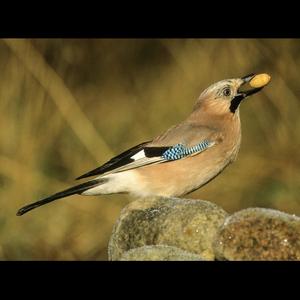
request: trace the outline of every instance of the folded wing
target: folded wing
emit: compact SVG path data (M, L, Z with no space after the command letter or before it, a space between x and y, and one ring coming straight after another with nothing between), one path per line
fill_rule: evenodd
M103 165L89 172L84 174L77 178L78 179L85 178L90 176L101 175L107 175L113 173L120 172L133 169L152 164L159 163L163 163L176 160L181 159L198 154L204 151L215 144L214 142L206 139L192 146L188 146L181 143L171 146L148 146L149 142L142 143L128 150L113 158Z

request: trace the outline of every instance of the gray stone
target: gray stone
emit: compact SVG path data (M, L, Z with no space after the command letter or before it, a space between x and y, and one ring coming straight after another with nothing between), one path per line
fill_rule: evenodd
M201 261L203 260L199 255L180 249L176 247L164 245L152 245L148 246L144 246L137 248L132 249L126 252L124 252L120 259L122 261Z
M238 212L230 216L226 219L224 224L220 229L215 240L214 247L217 259L236 260L300 260L300 218L293 215L290 215L276 210L260 208L249 208Z
M207 201L176 198L153 198L149 199L138 200L131 203L123 209L119 218L114 227L110 240L108 250L109 260L119 260L123 253L131 249L141 247L147 245L158 245L160 244L172 246L200 255L203 259L212 260L215 258L213 251L212 244L217 230L223 223L227 215L223 209L214 204Z

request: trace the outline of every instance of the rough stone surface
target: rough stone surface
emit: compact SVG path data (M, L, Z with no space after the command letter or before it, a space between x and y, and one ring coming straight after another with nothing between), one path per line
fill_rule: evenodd
M295 216L271 209L257 208L249 208L238 212L230 216L226 219L224 224L220 229L214 244L214 247L217 259L236 260L300 260L300 218Z
M123 253L129 250L147 245L155 245L160 244L172 246L197 254L204 259L209 260L213 260L215 256L213 251L212 244L218 229L223 223L227 215L223 209L214 204L207 201L176 198L153 198L149 199L138 200L131 203L123 209L119 218L114 227L110 240L108 250L109 260L119 260Z
M180 249L176 247L163 245L153 245L149 246L143 246L138 248L132 249L126 252L124 252L120 259L122 261L201 261L203 260L199 255Z

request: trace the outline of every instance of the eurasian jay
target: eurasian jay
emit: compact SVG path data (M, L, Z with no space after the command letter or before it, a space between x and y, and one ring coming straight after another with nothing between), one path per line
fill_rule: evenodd
M270 80L270 76L266 74L256 75L252 74L241 78L222 80L212 85L202 92L195 104L191 114L182 122L170 128L162 134L150 141L145 142L133 147L110 160L101 166L76 178L80 179L95 176L95 178L84 183L77 185L19 209L16 215L21 215L46 203L75 194L86 195L95 195L119 193L127 193L139 197L149 197L153 196L174 197L182 196L201 187L210 181L223 171L226 167L236 159L241 144L241 129L239 109L240 102L247 97L260 91ZM251 88L244 90L240 88L248 84Z

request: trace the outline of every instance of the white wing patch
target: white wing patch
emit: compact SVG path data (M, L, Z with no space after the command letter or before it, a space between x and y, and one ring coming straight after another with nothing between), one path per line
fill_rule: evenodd
M105 173L104 175L106 175L110 174L124 171L137 168L142 166L146 166L146 165L158 163L165 160L161 157L153 157L149 158L145 157L145 158L138 159L137 161L132 161L134 162L125 165L118 168L116 168L110 171ZM102 175L100 175L100 176L96 178L100 178L104 176Z
M135 161L139 159L145 158L146 156L144 150L142 150L140 151L131 157L131 159L134 159Z

